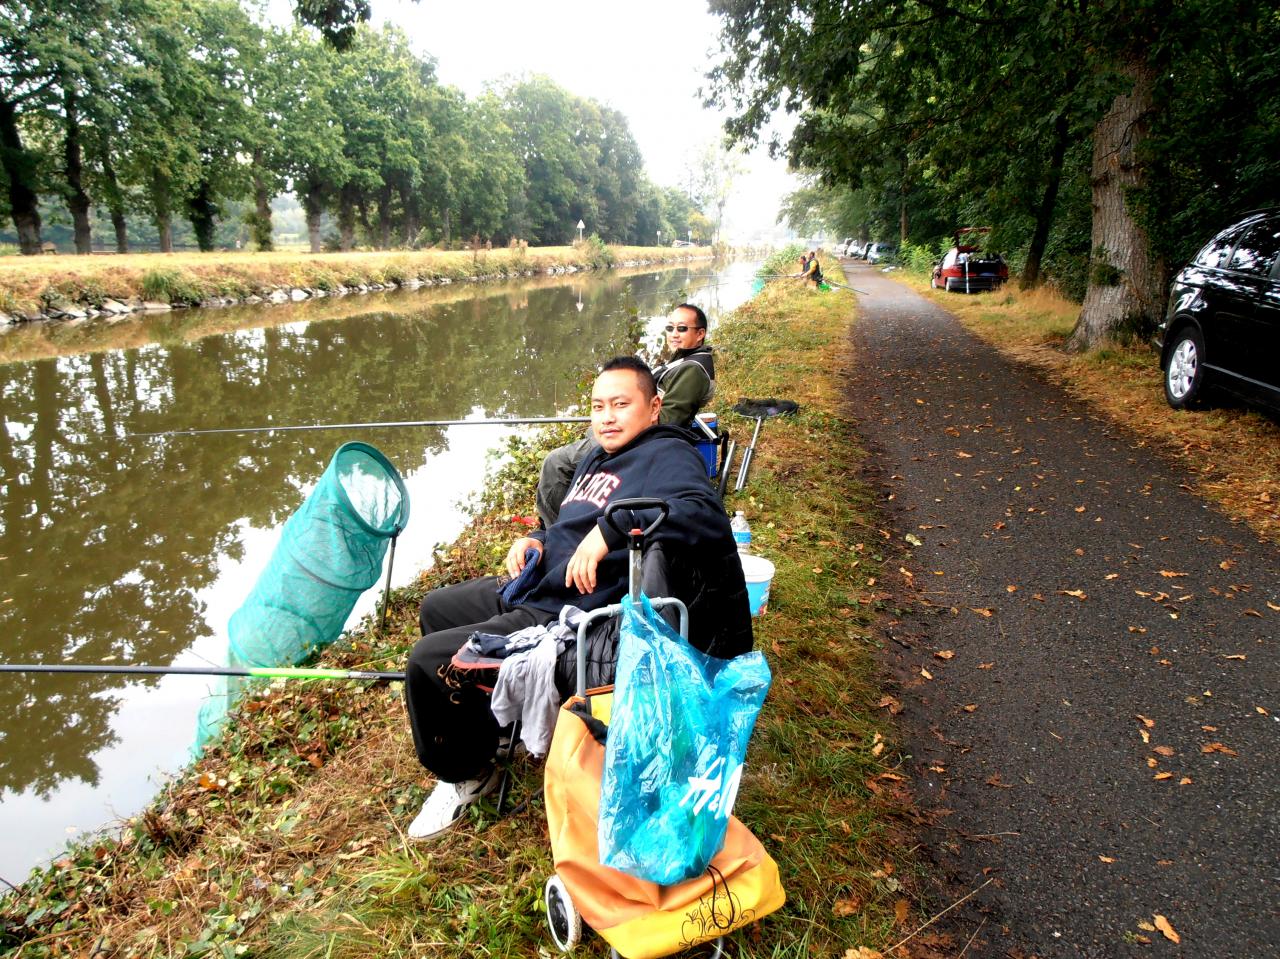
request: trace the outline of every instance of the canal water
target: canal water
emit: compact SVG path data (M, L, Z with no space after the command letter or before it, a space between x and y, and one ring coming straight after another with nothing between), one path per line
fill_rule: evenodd
M703 305L712 323L749 296L756 263L722 267L578 275L490 285L470 284L285 305L199 310L18 331L0 336L0 661L8 663L83 663L203 665L225 662L227 620L248 594L277 542L280 526L304 499L341 443L358 438L379 448L402 473L411 499L411 520L398 545L393 582L405 584L429 563L433 546L453 539L465 523L463 506L481 484L491 452L501 448L512 427L471 426L140 438L137 434L196 428L577 414L581 373L615 353L659 347L666 312L683 299ZM0 674L0 878L15 883L74 838L136 813L190 754L201 704L217 686L211 678ZM376 588L355 609L349 627L374 608Z

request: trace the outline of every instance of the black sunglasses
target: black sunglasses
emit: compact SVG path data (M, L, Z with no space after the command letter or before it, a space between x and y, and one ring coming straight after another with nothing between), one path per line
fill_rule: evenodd
M667 325L664 330L669 333L675 331L682 333L689 331L691 329L698 330L704 328L699 326L677 325Z

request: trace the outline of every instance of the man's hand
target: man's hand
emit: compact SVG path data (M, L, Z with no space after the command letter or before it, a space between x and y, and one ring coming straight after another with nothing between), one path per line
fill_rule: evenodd
M577 588L580 593L585 595L594 591L596 587L596 571L598 563L608 554L608 547L598 526L595 526L583 539L568 563L565 582L566 587L571 585Z
M539 541L531 537L524 537L515 541L509 550L506 559L506 568L509 575L513 578L517 577L526 566L525 555L527 550L534 547L538 552L538 557L534 565L541 559L543 544Z

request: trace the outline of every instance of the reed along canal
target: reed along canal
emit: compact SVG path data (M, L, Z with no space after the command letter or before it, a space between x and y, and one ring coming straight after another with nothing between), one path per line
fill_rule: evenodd
M738 263L723 267L563 276L505 284L469 284L281 305L196 310L12 331L0 336L0 661L7 663L84 663L200 666L227 662L227 620L247 596L278 540L280 527L310 491L339 444L359 439L380 449L403 475L410 495L411 519L397 546L393 583L406 584L429 562L433 546L454 539L464 524L463 504L480 488L488 457L514 430L506 426L455 426L139 438L134 434L238 426L558 416L578 401L581 371L641 342L656 349L668 309L685 299L705 307L712 323L749 296L756 264ZM0 878L15 883L74 838L138 812L192 750L198 710L217 680L187 676L145 677L0 673ZM347 626L372 610L382 582L363 597Z

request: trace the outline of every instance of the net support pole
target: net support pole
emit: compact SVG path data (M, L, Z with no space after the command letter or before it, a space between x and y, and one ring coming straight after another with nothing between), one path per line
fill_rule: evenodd
M385 632L389 613L389 602L396 547L399 533L398 532L391 537L389 557L384 589L380 630Z

